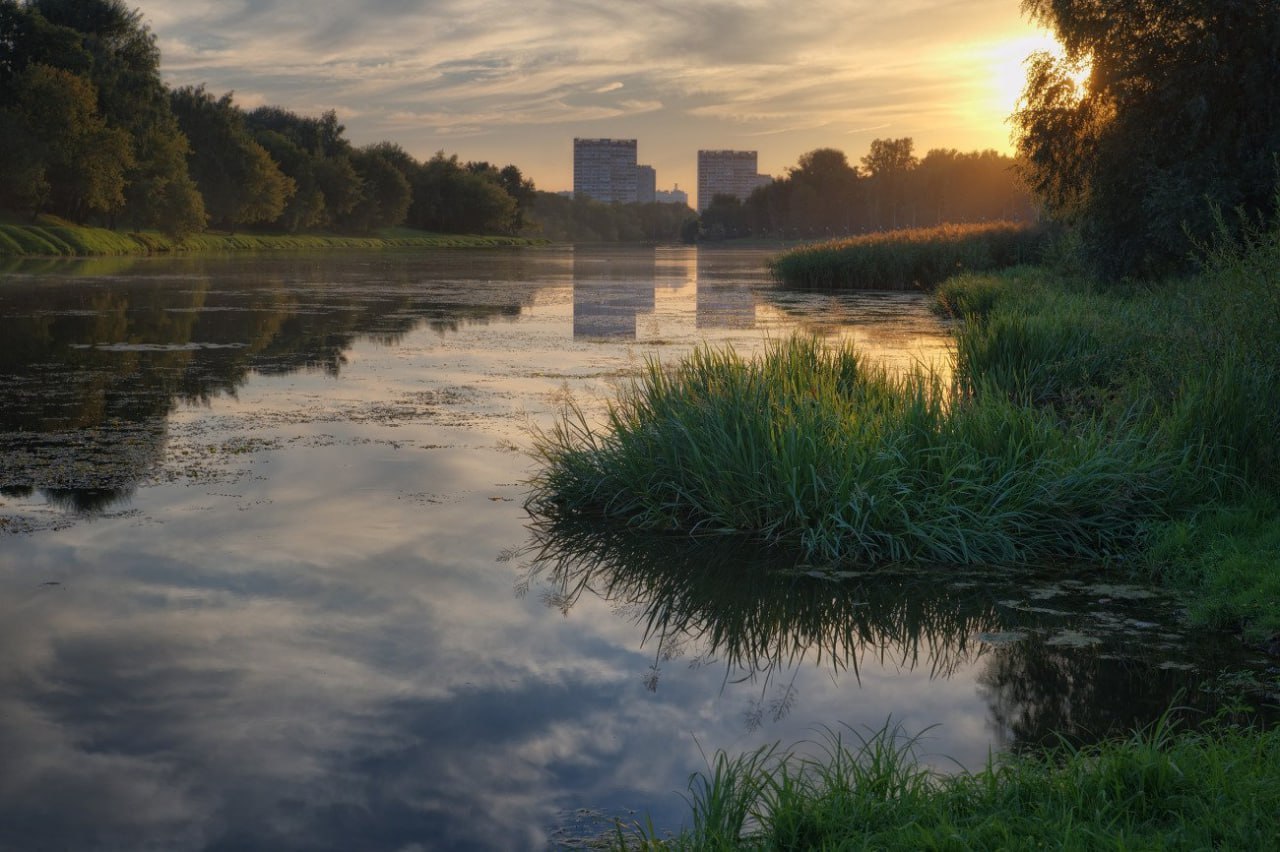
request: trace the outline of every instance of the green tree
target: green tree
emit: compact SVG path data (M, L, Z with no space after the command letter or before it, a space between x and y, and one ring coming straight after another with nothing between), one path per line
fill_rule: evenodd
M801 155L796 166L788 171L793 187L793 205L797 211L803 211L804 223L797 223L811 233L830 235L848 233L853 229L854 215L861 197L860 175L857 168L850 165L844 152L829 148L819 148Z
M0 150L5 151L4 164L0 172L0 209L26 212L36 216L44 208L49 200L50 186L46 177L46 168L41 144L16 108L0 108Z
M525 178L517 166L509 164L500 170L498 176L499 185L516 201L516 207L510 231L514 234L522 232L526 228L528 215L532 208L537 190L533 181Z
M383 157L375 147L357 149L351 156L351 162L362 184L361 196L354 208L342 221L343 226L355 231L369 232L377 229L396 226L404 222L412 197L412 191L408 180L396 165Z
M1275 220L1276 158L1280 147L1280 5L1274 0L1024 0L1023 8L1035 22L1051 27L1065 51L1059 60L1043 52L1031 57L1026 87L1014 120L1029 183L1053 216L1077 226L1088 258L1099 271L1110 276L1156 274L1187 264L1194 239L1205 239L1214 232L1214 208L1241 210L1246 220ZM1074 78L1087 69L1087 80L1079 87Z
M16 0L0 0L0 104L11 103L17 98L16 78L30 65L39 63L61 68L80 74L88 73L92 64L92 56L82 47L80 34L70 28L53 24L28 5L19 4Z
M66 70L35 64L27 66L15 80L18 92L17 103L6 111L7 135L21 146L19 161L16 197L29 203L33 214L47 209L80 223L94 213L110 214L124 205L124 173L133 162L127 133L107 125L98 112L96 93L90 82Z
M192 141L189 168L204 199L207 212L213 223L228 230L251 224L275 221L281 214L287 201L296 190L295 181L283 174L266 149L252 138L245 127L243 113L234 105L231 93L216 99L201 87L183 87L172 92L172 107L183 132Z
M352 146L343 136L345 129L331 109L318 118L303 116L277 106L267 106L250 111L245 118L246 126L259 142L272 151L283 171L296 182L301 197L285 210L278 224L289 230L313 226L348 226L350 214L365 202L363 181L352 161Z
M471 170L460 164L456 155L446 156L442 150L416 172L413 182L413 199L409 212L409 224L424 230L451 233L508 233L516 208L516 201L501 187L488 170Z
M321 224L325 215L325 199L314 170L315 158L289 138L275 130L259 130L254 133L255 140L265 148L284 174L294 181L296 191L289 197L274 225L292 234Z
M177 125L176 119L169 113L143 128L140 137L133 140L138 162L127 174L125 211L127 218L135 229L155 227L174 237L180 238L203 230L207 221L203 198L188 171L187 158L190 152L189 142Z
M160 54L155 38L137 9L131 9L121 0L32 0L31 7L50 23L77 32L82 50L92 58L87 74L98 90L99 109L108 124L127 132L132 148L132 164L126 172L125 212L135 226L159 226L178 236L203 228L204 206L187 171L185 152L188 145L172 115L167 91L160 76Z
M881 227L897 228L915 224L915 218L905 209L906 191L910 173L919 164L913 152L914 142L910 136L896 139L875 139L871 144L869 153L861 159L872 183L871 191L878 202Z
M108 128L121 131L129 150L124 173L124 213L135 226L155 225L177 234L200 228L204 217L201 201L187 172L185 157L186 142L171 115L167 92L159 73L160 56L155 39L137 11L129 9L121 0L33 0L21 6L11 0L0 0L0 103L6 103L5 88L10 89L9 103L18 97L17 87L4 85L35 64L58 68L88 80L94 88L97 111ZM112 214L121 208L115 204L104 211Z

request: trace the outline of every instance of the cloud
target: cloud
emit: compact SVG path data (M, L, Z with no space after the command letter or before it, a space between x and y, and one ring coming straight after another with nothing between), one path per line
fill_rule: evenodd
M965 58L964 44L997 42L1029 33L1013 0L929 0L822 2L798 6L785 0L655 0L647 3L591 0L381 0L359 4L336 0L241 0L197 7L182 0L144 0L142 11L158 35L166 76L176 84L205 83L211 91L252 91L264 101L299 110L318 104L351 116L347 131L364 142L400 129L416 134L403 140L411 150L435 150L448 136L499 137L518 125L562 128L565 140L580 132L638 135L633 119L643 113L650 126L681 138L690 151L710 143L709 135L728 140L765 136L791 141L796 151L811 147L817 132L845 133L909 116L903 131L922 134L955 109L939 101L973 96L975 78L989 70ZM626 101L605 100L625 87ZM405 123L413 115L425 119L414 128ZM992 133L1004 134L992 117Z

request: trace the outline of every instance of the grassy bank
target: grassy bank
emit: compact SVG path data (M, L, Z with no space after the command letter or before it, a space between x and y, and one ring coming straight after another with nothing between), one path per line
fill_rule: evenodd
M203 233L178 240L156 231L121 231L69 224L50 217L43 217L36 223L0 222L0 256L22 257L127 255L162 253L300 249L357 248L365 249L463 247L489 247L539 244L544 241L513 237L470 235L435 234L404 228L391 229L374 236L354 236L330 234L271 234L251 233L229 234Z
M1262 234L1210 252L1202 274L1151 286L1103 289L1032 267L952 279L937 293L939 308L965 317L956 334L955 383L921 373L897 379L852 351L828 351L811 339L784 340L755 361L704 348L672 368L655 363L614 402L603 425L589 423L573 410L536 445L543 461L528 502L536 513L603 516L637 528L709 534L732 530L796 549L819 561L993 563L1085 559L1140 568L1196 594L1192 609L1202 621L1245 628L1259 642L1280 633L1278 517L1280 474L1280 234Z
M812 288L897 290L929 289L961 271L987 271L1038 261L1048 241L1047 231L1039 226L1009 222L954 225L879 233L805 246L786 252L771 261L770 268L775 278L788 285Z
M912 561L979 563L1110 557L1130 551L1147 525L1211 497L1223 474L1205 459L1174 448L1154 448L1131 421L1088 420L1065 427L1052 412L1023 405L994 392L960 403L937 378L921 373L897 379L851 350L828 351L812 339L795 338L773 345L758 361L704 348L670 370L656 363L611 406L605 430L594 429L580 414L565 420L538 443L544 464L535 482L530 506L539 514L596 512L645 529L749 533L769 544L799 548L814 560L868 563Z
M1205 733L1175 731L1166 719L1145 732L1078 751L1065 746L1034 756L1016 757L973 773L941 774L919 765L915 743L889 728L864 738L849 730L829 731L804 754L768 748L734 758L719 752L689 784L693 826L679 837L661 838L646 824L618 830L613 845L620 849L874 849L878 850L1101 849L1275 849L1276 816L1280 811L1280 732L1225 728Z

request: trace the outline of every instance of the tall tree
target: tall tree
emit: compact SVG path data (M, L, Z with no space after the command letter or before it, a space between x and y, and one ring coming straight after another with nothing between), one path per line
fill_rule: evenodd
M412 197L411 187L408 180L394 164L382 156L376 148L363 148L352 152L351 162L362 183L362 191L356 206L339 221L345 228L363 232L399 225L404 222Z
M203 208L189 176L184 155L187 144L170 112L167 92L159 73L160 56L155 39L137 11L129 9L121 0L31 0L22 7L12 0L0 0L0 103L4 102L5 79L11 80L35 63L68 71L92 84L98 113L109 128L122 131L129 155L124 174L124 212L135 226L160 226L174 233L185 233L202 227Z
M273 152L285 173L295 181L302 196L292 207L287 209L280 224L291 230L312 225L341 226L356 207L365 201L362 179L352 163L352 146L343 136L345 129L331 109L318 118L303 116L277 106L266 106L248 112L245 124L256 139Z
M171 93L173 110L182 129L192 144L189 167L203 197L211 222L229 230L250 224L273 221L280 216L288 199L297 190L294 181L283 174L266 150L250 136L245 126L243 113L234 105L231 93L216 98L201 87L183 87Z
M20 146L21 153L15 156L19 184L8 190L30 205L33 213L46 209L81 223L94 213L111 214L124 204L125 172L133 162L128 136L121 129L109 127L98 112L96 92L90 82L68 71L39 64L28 65L14 80L18 93L17 103L4 110L7 135Z
M1023 8L1033 20L1052 28L1065 51L1061 59L1042 53L1032 57L1022 101L1014 117L1029 183L1054 216L1077 225L1088 257L1099 271L1109 275L1154 274L1186 264L1194 239L1206 239L1215 227L1214 208L1241 210L1245 219L1276 219L1277 156L1280 148L1280 4L1273 0L1023 0ZM1079 86L1074 79L1087 70L1087 80Z
M875 139L871 144L869 152L862 160L871 180L878 190L877 196L881 202L880 220L892 228L918 224L915 216L910 215L904 210L908 175L919 164L913 152L914 143L911 137L895 139Z
M472 170L459 163L457 155L446 156L442 150L418 170L413 181L413 200L409 213L409 223L424 230L452 233L508 233L517 203L498 183L487 169Z

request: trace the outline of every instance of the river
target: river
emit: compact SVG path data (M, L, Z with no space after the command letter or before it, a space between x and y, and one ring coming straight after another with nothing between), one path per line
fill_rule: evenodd
M652 357L670 363L703 342L751 353L797 330L857 346L898 369L947 365L947 329L920 294L822 294L785 291L766 277L763 251L680 248L592 250L558 248L251 255L10 262L0 268L0 850L519 849L575 844L620 818L676 829L688 814L679 792L713 752L812 739L823 726L864 734L890 723L918 740L920 759L940 767L981 767L988 755L1063 735L1081 742L1155 717L1174 699L1212 711L1225 673L1261 665L1229 640L1184 629L1175 600L1074 565L1031 571L824 572L741 542L634 537L617 530L548 528L523 510L536 430L550 428L569 397L593 415Z

